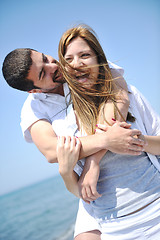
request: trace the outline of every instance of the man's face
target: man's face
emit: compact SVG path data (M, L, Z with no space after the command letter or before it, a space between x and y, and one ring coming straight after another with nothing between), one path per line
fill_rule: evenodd
M58 91L58 88L64 81L62 74L59 71L58 65L56 60L50 56L34 51L31 52L32 64L27 78L33 81L35 86L36 86L42 90L42 92L56 92L56 88Z

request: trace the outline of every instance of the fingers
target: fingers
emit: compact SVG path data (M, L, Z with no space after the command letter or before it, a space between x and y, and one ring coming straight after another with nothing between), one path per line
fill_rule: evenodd
M113 126L115 127L118 126L125 128L130 128L131 126L132 125L125 122L120 122L116 121ZM108 131L106 130L110 127L103 124L97 124L97 126L96 124L97 128L103 131Z
M59 153L59 149L63 147L65 142L65 137L64 136L60 136L58 137L57 138L57 150Z
M102 124L98 124L95 126L103 131L107 131L107 127L108 128L106 125Z
M116 125L117 124L118 125L121 127L126 128L130 128L131 126L132 125L125 122L116 122L116 124L113 124Z
M65 144L66 147L70 147L72 148L76 147L78 149L80 148L81 144L80 140L78 140L80 139L73 136L58 136L57 145L61 147L64 147Z
M81 146L81 142L80 142L79 138L75 138L76 144L76 150L79 151L80 151Z
M141 131L140 131L136 129L132 129L131 132L131 138L132 136L131 144L136 145L136 146L138 150L138 146L142 148L142 152L144 150L144 146L147 145L147 144L144 139L145 138L141 138L139 137L143 135L142 134Z
M140 130L135 129L131 129L131 136L138 136L142 134Z
M97 128L96 130L95 128L95 133L103 133L105 131L101 131L103 130Z
M126 148L125 154L134 155L139 155L144 151L144 147L146 143L142 140L135 137L131 137L131 138L128 143L128 147L127 145Z
M128 145L126 150L126 154L135 155L139 155L144 151L144 147L146 143L144 142L145 141L136 137L138 135L134 136L134 134L138 134L138 130L134 130L134 133L133 131L128 142ZM133 138L132 136L133 134Z
M139 146L143 148L144 148L145 144L146 144L144 140L133 137L132 136L132 140L131 138L130 145L131 143L134 147L134 145Z
M92 188L88 185L87 187L82 187L81 192L81 198L85 201L89 202L94 201L98 198L102 196L102 195L97 192L96 188Z
M100 197L103 196L97 192L96 186L92 187L91 186L91 191L92 197L96 198L95 199L95 200Z
M65 142L64 142L66 146L66 147L70 146L71 141L71 137L70 136L66 136L65 138Z
M131 144L130 146L129 144L128 150L129 150L142 153L144 151L144 147L143 146Z
M90 186L86 188L86 195L89 200L90 198L90 201L94 201L95 200L99 197L101 196L97 191L96 189L93 190Z

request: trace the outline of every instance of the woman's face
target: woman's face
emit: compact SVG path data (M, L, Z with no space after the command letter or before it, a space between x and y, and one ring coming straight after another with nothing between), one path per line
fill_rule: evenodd
M65 60L74 68L78 68L89 67L90 72L88 73L77 71L76 74L77 81L78 81L83 84L84 87L88 88L92 87L95 80L97 80L99 74L99 70L97 58L96 54L94 52L87 43L86 41L79 37L73 39L67 47L65 55Z

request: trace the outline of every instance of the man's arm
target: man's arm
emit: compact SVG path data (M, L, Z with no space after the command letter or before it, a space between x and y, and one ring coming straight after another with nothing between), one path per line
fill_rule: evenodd
M57 137L54 131L53 130L52 125L46 120L39 120L30 126L29 130L31 134L32 138L32 139L35 144L40 151L46 158L48 162L53 163L57 162L57 155L56 151L57 143ZM83 145L79 158L80 159L81 159L98 151L105 147L105 140L103 141L98 141L98 144L97 142L97 138L92 135L87 137L80 138L81 142ZM101 138L98 139L101 140Z
M57 162L56 145L57 147L57 137L54 131L53 130L52 125L46 120L42 120L44 119L40 120L39 120L30 126L29 130L33 141L34 143L42 154L45 156L48 162L53 163Z
M107 149L113 152L122 154L139 155L143 149L144 144L143 140L134 138L134 135L139 135L142 133L138 130L125 129L125 127L130 125L123 123L116 123L113 127L109 127L107 132L105 132L98 134L88 136L79 138L81 142L81 149L79 159L86 157L95 153L103 149ZM42 154L45 156L49 163L53 163L57 162L56 145L57 147L57 137L53 130L52 125L48 121L44 120L40 120L36 122L29 128L33 141Z
M160 136L150 136L144 135L143 138L146 142L147 143L144 147L144 151L150 153L154 155L160 155Z

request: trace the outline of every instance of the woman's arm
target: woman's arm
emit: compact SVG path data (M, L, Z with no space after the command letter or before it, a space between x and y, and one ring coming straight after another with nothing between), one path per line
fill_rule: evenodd
M78 183L77 185L78 179L78 175L74 172L74 168L78 160L79 153L81 145L80 141L74 137L66 136L68 137L60 136L62 137L58 137L57 144L57 158L59 165L59 172L62 177L66 187L68 190L69 191L75 195L75 196L80 197L78 189Z
M57 157L59 165L59 172L62 177L66 187L71 193L80 198L82 196L79 194L78 181L79 177L78 176L74 171L74 168L78 160L81 144L78 138L67 136L68 137L60 136L62 137L58 137L57 146ZM83 199L84 201L88 203L96 199L97 198L89 198Z

